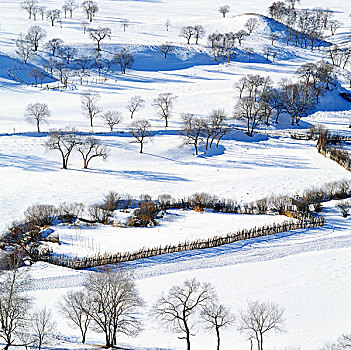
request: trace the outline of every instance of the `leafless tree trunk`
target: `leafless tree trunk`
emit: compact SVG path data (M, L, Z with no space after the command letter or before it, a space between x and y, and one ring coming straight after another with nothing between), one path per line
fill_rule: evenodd
M120 268L113 270L106 269L89 275L84 285L85 290L88 296L89 303L89 308L84 310L86 314L90 316L95 330L105 334L106 348L116 347L117 343L117 333L123 333L129 336L136 336L141 330L141 322L135 315L136 311L143 305L143 301L140 297L134 281L130 271L124 270Z
M283 326L284 322L282 317L284 310L280 308L278 304L271 302L263 302L255 301L253 302L248 302L248 306L246 312L241 312L240 317L240 323L238 329L240 332L247 333L251 338L251 336L256 338L258 346L258 350L263 350L263 337L265 333L271 330L278 332L283 332Z
M64 298L63 302L60 303L60 307L64 314L67 319L75 326L80 330L82 338L82 343L84 344L86 340L86 336L91 320L90 313L91 309L91 305L86 292L80 291L70 291Z
M186 340L187 350L191 349L190 337L193 336L192 331L194 328L197 314L205 304L214 298L214 289L210 284L204 283L202 284L195 279L187 280L181 285L171 287L167 295L162 295L153 307L150 313L162 324L178 333L184 334L178 338Z

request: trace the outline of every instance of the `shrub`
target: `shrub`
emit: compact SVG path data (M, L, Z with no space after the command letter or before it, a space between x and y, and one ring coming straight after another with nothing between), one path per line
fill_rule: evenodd
M150 226L155 226L157 223L156 219L159 212L159 208L158 207L154 202L150 201L143 201L139 203L139 208L135 210L134 215L135 220L134 225L135 226L145 227Z
M116 192L112 191L111 191L107 193L104 198L104 203L102 207L104 209L108 211L114 211L118 207L120 202L122 198L122 195Z
M316 124L310 126L307 132L308 137L313 140L317 140L321 135L327 135L328 131L328 129L322 124Z
M264 199L257 200L255 204L256 207L259 214L266 214L268 211L270 203L268 198L262 198Z
M76 202L72 203L63 202L65 203L61 203L58 209L58 214L60 219L64 222L73 223L77 218L81 217L85 207L83 203Z
M34 204L27 208L24 214L25 216L25 220L41 227L45 226L46 225L51 225L53 221L57 218L57 211L56 207L52 205L40 204Z
M203 193L196 193L189 197L189 203L190 207L199 209L209 208L213 208L215 203L219 200L214 196L207 193L201 192Z
M269 199L270 205L272 209L273 210L277 212L281 215L284 215L287 210L291 207L291 199L289 196L281 195L272 195Z
M174 203L175 200L174 199L171 195L167 194L161 194L163 195L159 195L157 201L159 205L162 210L165 210L171 207L171 203Z
M340 211L344 218L348 217L350 212L351 205L350 202L344 201L337 204L336 203L336 208Z
M96 222L103 223L109 222L108 221L108 220L111 214L111 211L110 211L100 208L100 206L96 204L95 204L88 206L88 213L92 220Z

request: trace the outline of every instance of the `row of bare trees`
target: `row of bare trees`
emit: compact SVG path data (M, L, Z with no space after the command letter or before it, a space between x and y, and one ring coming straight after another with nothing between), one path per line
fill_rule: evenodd
M21 8L27 12L30 19L37 20L37 16L40 15L42 20L44 20L44 17L51 21L53 27L56 20L60 20L61 12L64 11L64 17L67 18L67 14L68 12L71 19L73 16L73 12L80 7L82 8L82 12L86 15L87 19L91 22L95 16L99 11L99 8L96 2L91 0L84 0L81 5L75 0L65 0L62 10L57 8L55 9L47 9L46 6L39 4L38 0L23 0L21 3Z
M265 77L250 74L240 79L235 86L239 93L239 99L235 107L234 117L238 120L245 121L248 136L252 136L254 131L260 123L269 124L271 119L278 123L280 115L284 113L291 117L291 125L298 124L300 120L314 111L324 93L332 88L336 79L333 66L323 61L315 63L308 63L301 66L297 69L296 74L298 78L298 82L293 82L284 78L279 82L279 86L275 88L272 81L269 77Z
M237 318L228 307L220 303L214 287L208 283L201 283L195 279L185 280L181 285L171 287L167 294L162 294L149 311L149 315L161 324L179 334L179 338L186 340L186 349L191 350L191 338L200 324L204 329L215 332L217 343L217 350L219 350L221 342L220 332L225 328L232 326L236 323L239 331L257 341L258 350L263 350L263 337L269 331L273 330L281 332L284 326L283 309L273 302L261 302L257 301L249 302L247 308L241 311ZM118 334L123 334L134 337L138 335L142 329L142 321L139 313L145 304L136 286L131 270L122 269L117 266L113 269L102 269L88 275L81 290L68 292L58 305L58 309L73 327L79 329L81 336L81 343L85 343L89 329L104 335L106 348L116 347L118 343ZM44 345L48 344L55 334L56 326L51 313L48 309L32 310L33 299L27 292L30 288L32 280L26 268L13 267L0 272L0 337L5 343L5 349L15 346L32 346L40 350Z
M195 150L195 154L198 155L198 147L200 143L204 143L206 150L210 148L215 144L217 149L221 140L231 129L228 123L227 113L222 109L218 109L211 112L210 116L206 118L198 117L192 114L182 114L182 126L179 134L183 137L183 141L185 145L193 145Z
M258 350L263 350L263 340L266 333L271 330L278 332L284 331L284 321L283 316L284 310L277 304L273 302L266 302L252 301L248 302L247 309L241 311L239 317L235 316L228 307L220 303L214 287L208 283L201 283L195 279L191 279L183 282L183 284L171 287L167 294L162 294L153 307L151 313L162 325L180 334L179 338L186 340L186 349L191 350L191 339L201 324L203 324L204 328L215 333L217 342L217 350L219 350L221 342L220 332L225 328L232 326L236 323L240 332L248 336L252 345L252 340L256 340Z
M277 1L272 4L268 9L269 15L274 19L285 24L286 34L286 41L287 45L292 43L297 46L306 47L309 45L312 51L316 47L320 48L320 46L324 43L324 30L329 29L331 34L334 35L337 29L341 27L342 24L338 21L332 19L334 14L330 9L316 8L311 10L307 9L296 9L295 4L291 4L288 0L287 2ZM296 2L298 0L291 0Z
M50 311L44 307L39 309L33 309L33 298L26 292L30 286L32 281L25 269L12 266L9 270L4 270L2 265L0 272L0 338L5 345L4 349L8 349L11 347L33 347L39 350L51 340L54 334L56 325L52 319L52 315Z

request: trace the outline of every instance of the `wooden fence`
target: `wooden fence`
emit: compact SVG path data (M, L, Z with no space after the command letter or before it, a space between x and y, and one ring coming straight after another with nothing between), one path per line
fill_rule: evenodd
M138 259L147 258L164 254L193 250L210 248L232 243L239 241L293 230L320 227L324 226L324 217L317 217L309 216L296 221L285 221L279 224L274 224L261 227L256 227L249 229L243 229L235 233L231 233L224 236L217 236L206 239L200 239L193 241L187 241L174 245L169 245L150 248L142 248L136 251L111 254L98 255L93 257L77 258L70 258L64 255L58 255L42 256L39 260L48 262L52 264L75 269L83 269L110 264L115 264L123 262L133 261Z

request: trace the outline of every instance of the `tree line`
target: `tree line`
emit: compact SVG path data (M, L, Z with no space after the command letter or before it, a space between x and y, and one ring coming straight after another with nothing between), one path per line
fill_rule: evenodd
M220 302L214 286L209 283L202 283L193 278L171 287L167 294L162 294L149 309L148 315L161 325L180 335L179 338L186 340L186 349L191 350L191 338L195 335L194 331L204 330L214 332L216 339L216 349L220 350L221 340L221 331L226 328L237 326L238 331L244 335L249 336L251 343L256 340L258 350L263 350L263 340L266 333L272 330L281 333L284 329L285 321L283 317L284 310L277 304L273 302L248 301L247 307L242 309L237 316L232 313L230 308ZM69 291L62 297L57 306L57 311L61 313L70 325L79 330L82 344L86 342L87 333L91 330L104 335L106 348L117 347L119 334L135 337L141 332L143 324L140 313L145 304L136 285L132 270L116 266L112 268L102 268L95 272L88 274L81 289L77 291ZM51 311L45 307L39 310L33 309L33 298L28 294L33 280L27 269L12 265L11 269L0 271L0 284L1 288L0 297L0 337L5 343L5 349L21 346L39 349L53 342L57 333L57 327Z

